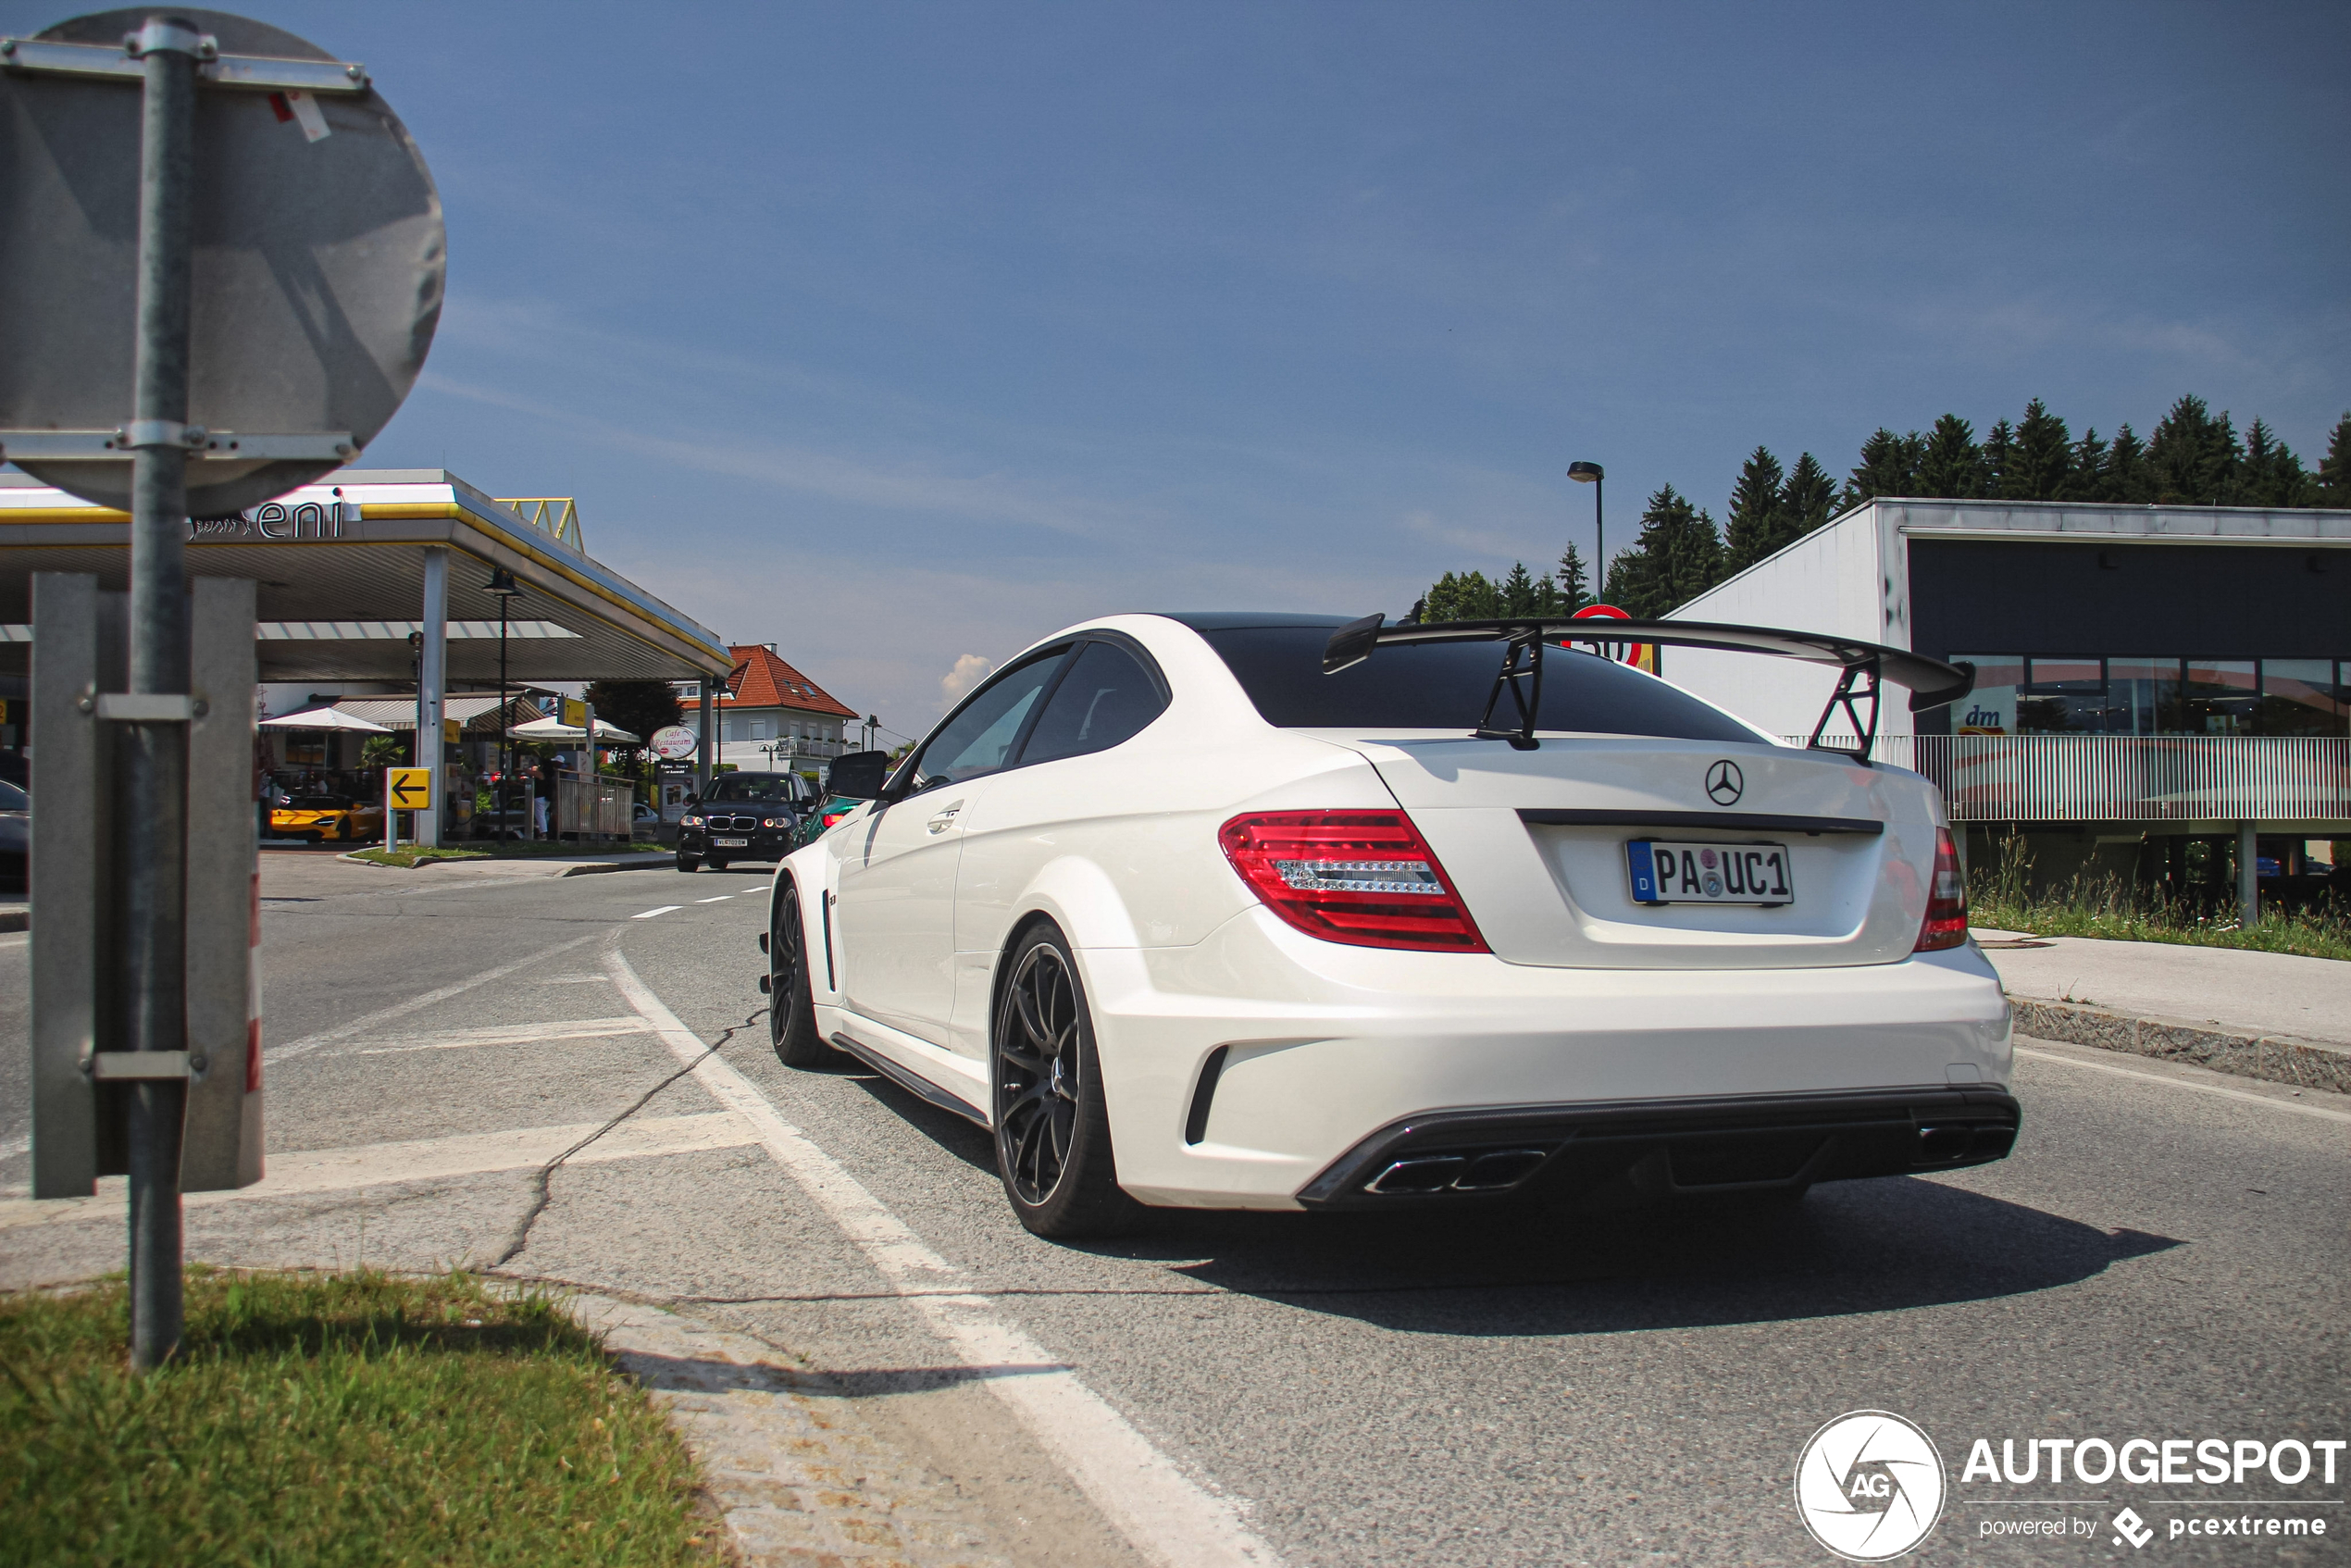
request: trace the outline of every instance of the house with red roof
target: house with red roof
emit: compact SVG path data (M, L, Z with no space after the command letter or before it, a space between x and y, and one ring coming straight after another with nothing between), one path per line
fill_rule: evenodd
M750 771L819 771L835 757L858 747L843 728L858 726L861 716L777 654L774 643L729 646L735 664L716 699L717 754L714 761Z

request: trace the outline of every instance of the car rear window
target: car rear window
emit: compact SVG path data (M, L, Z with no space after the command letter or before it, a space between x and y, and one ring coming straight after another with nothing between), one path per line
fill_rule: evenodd
M1383 645L1369 659L1336 675L1324 675L1320 663L1335 626L1265 626L1200 630L1200 634L1221 655L1263 718L1279 728L1361 729L1474 728L1483 713L1503 653L1500 642ZM1583 652L1551 649L1545 657L1539 730L1586 732L1752 743L1755 733L1706 703L1638 671ZM1497 720L1512 710L1506 696Z

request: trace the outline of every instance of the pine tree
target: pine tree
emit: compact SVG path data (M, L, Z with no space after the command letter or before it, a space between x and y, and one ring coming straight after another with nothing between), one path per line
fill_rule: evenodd
M1777 549L1784 531L1783 517L1785 509L1785 477L1780 462L1764 447L1759 445L1746 461L1731 496L1726 514L1724 567L1726 574L1741 571Z
M1835 513L1837 494L1835 482L1810 452L1804 452L1790 473L1785 489L1785 504L1789 533L1775 549L1808 532L1825 525Z
M2245 435L2242 481L2237 499L2241 504L2284 508L2314 504L2316 484L2304 468L2300 458L2257 417Z
M1522 562L1516 562L1501 586L1502 615L1512 617L1531 616L1542 612L1534 580Z
M2101 499L2120 504L2143 504L2153 499L2152 480L2146 456L2146 448L2128 423L2121 424L2108 449L2102 474Z
M2326 456L2321 462L2317 477L2318 504L2332 507L2351 507L2351 411L2345 411L2332 432Z
M1882 426L1861 445L1860 464L1851 471L1839 504L1845 511L1878 496L1901 497L1918 494L1918 475L1925 454L1925 440L1915 429L1901 437Z
M2014 431L2014 444L2002 466L1999 493L2005 500L2054 501L2064 497L2071 475L2071 434L2064 421L2050 413L2041 398L2030 400L2023 417Z
M2004 418L1996 423L1980 446L1982 464L1979 495L1997 498L2005 494L2009 473L2015 460L2014 428Z
M2224 504L2233 500L2238 487L2241 454L2228 413L2213 417L2202 399L2185 394L2177 401L2149 439L2146 453L2154 500L2162 504Z
M1947 413L1937 419L1927 438L1919 467L1917 493L1923 498L1972 499L1984 493L1983 454L1973 437L1972 424L1956 415Z
M2112 499L2106 492L2109 477L2107 469L2108 443L2091 426L2074 445L2070 459L2070 472L2064 499L2094 502Z
M1610 601L1637 618L1660 617L1713 586L1723 576L1722 539L1710 516L1692 505L1667 483L1652 494L1642 516L1641 531L1633 549L1616 562L1610 575Z
M1591 602L1586 567L1575 547L1571 543L1565 548L1556 574L1556 591L1559 601L1559 613L1563 616L1572 616Z

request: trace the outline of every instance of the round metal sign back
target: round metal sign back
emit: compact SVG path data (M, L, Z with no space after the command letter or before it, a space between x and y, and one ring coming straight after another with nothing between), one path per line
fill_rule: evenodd
M187 467L191 516L222 517L282 494L343 464L385 426L415 383L438 324L445 278L445 236L441 201L423 158L399 119L375 91L267 93L200 77L194 119L196 175L189 423L213 432L253 433L253 446L204 452ZM109 432L132 417L143 94L137 78L96 79L0 68L0 430ZM288 31L224 12L174 9L225 55L330 62L336 57ZM10 455L21 468L94 504L129 510L131 462ZM97 12L48 29L42 41L120 47L153 12L143 8ZM273 443L302 454L269 456L270 437L346 437L346 453L317 441Z
M691 756L698 748L698 736L688 727L672 725L656 730L650 740L651 748L660 757L666 760L678 760Z

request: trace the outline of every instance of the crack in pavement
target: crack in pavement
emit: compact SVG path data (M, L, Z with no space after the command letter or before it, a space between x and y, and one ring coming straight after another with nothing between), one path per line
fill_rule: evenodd
M551 1201L550 1182L554 1170L633 1116L660 1093L690 1074L769 1010L763 1004L737 1025L729 1027L699 1055L661 1080L628 1107L544 1164L533 1174L531 1201L510 1232L504 1251L486 1266L485 1272L499 1270L522 1251L537 1221Z

